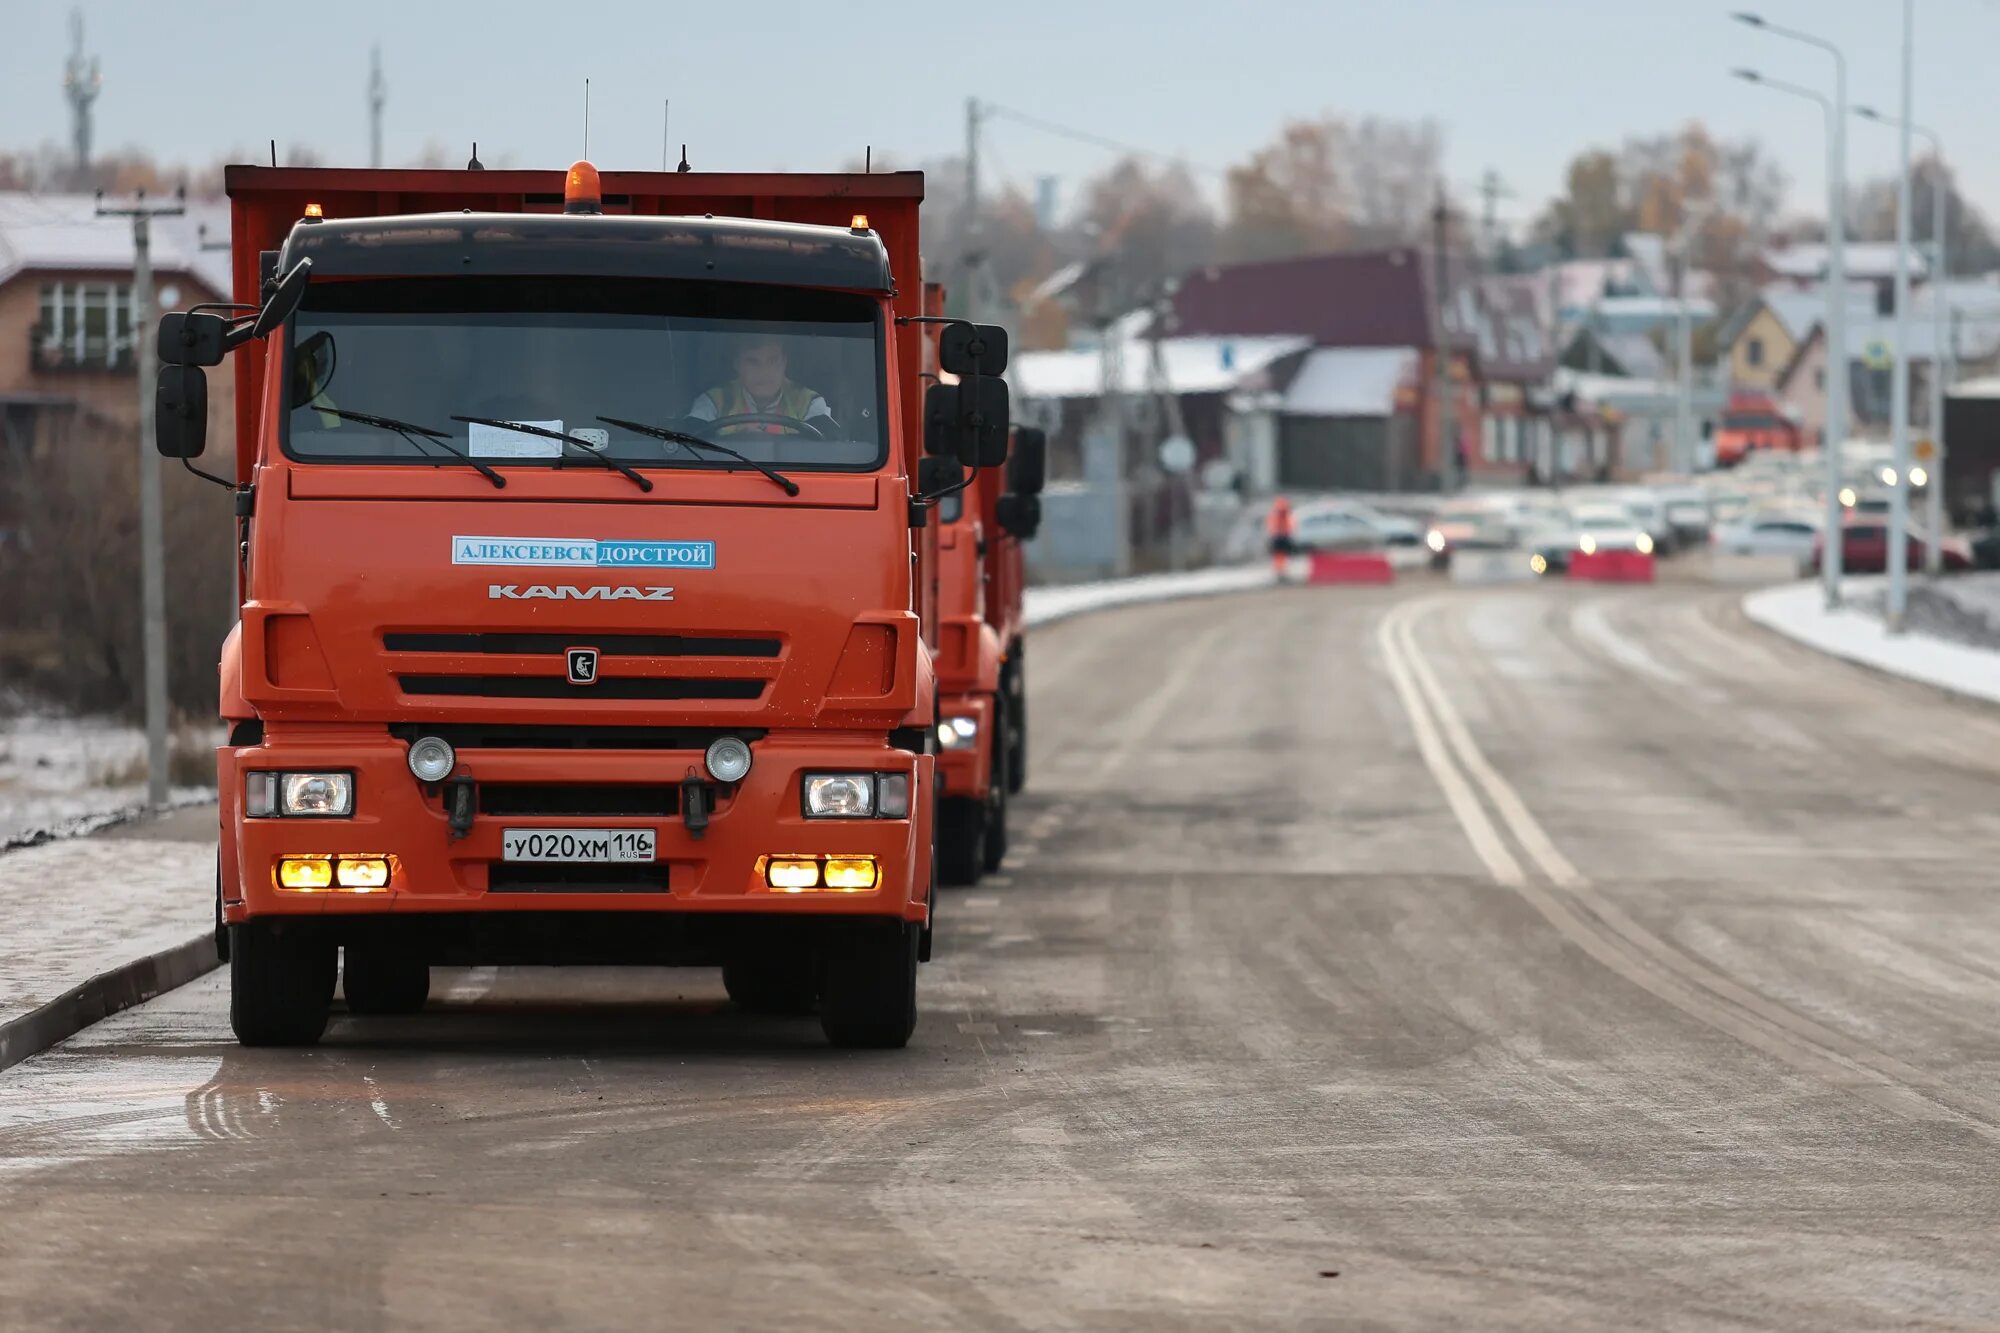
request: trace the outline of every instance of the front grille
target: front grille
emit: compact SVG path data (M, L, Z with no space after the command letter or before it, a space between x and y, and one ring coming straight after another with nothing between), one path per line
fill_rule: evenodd
M479 813L496 816L587 816L674 817L679 812L679 787L671 784L613 784L503 783L485 782L477 786Z
M576 685L557 677L502 675L401 675L397 677L402 693L415 696L445 696L498 698L596 700L757 700L769 683L761 679L659 677L602 677L588 685Z
M719 737L734 736L753 743L767 734L762 729L682 727L585 726L521 723L401 723L390 726L390 733L409 744L426 735L440 737L458 750L650 750L702 752Z
M625 892L645 892L662 893L669 891L668 864L664 862L592 864L548 863L501 863L489 865L489 891L498 893Z
M651 634L608 634L582 630L569 634L494 632L392 632L383 634L384 648L396 652L509 654L518 655L548 654L559 656L571 648L593 648L606 657L731 657L768 659L780 656L782 641L769 638Z

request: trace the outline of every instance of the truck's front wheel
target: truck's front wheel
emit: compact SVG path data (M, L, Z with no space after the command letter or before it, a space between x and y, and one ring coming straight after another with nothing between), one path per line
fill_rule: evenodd
M966 797L946 797L938 803L939 834L938 841L939 873L944 885L969 886L977 882L983 870L986 858L987 811L985 802Z
M430 969L425 958L384 945L349 945L345 950L341 987L350 1013L358 1015L410 1014L420 1011L427 1001L430 988Z
M254 920L228 926L231 979L230 1024L240 1043L247 1046L300 1046L316 1043L326 1028L337 969L336 946L318 935L309 922Z
M837 1047L887 1049L904 1047L915 1029L919 928L905 922L870 922L831 943L826 957L820 1019L826 1038Z

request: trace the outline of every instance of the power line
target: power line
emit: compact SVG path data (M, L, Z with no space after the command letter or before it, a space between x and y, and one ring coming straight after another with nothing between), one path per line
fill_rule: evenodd
M1226 170L1142 147L1092 132L1065 125L989 101L981 101L979 105L982 113L1007 119L1026 127L1129 156L1146 158L1178 165L1193 171L1218 177L1226 176Z

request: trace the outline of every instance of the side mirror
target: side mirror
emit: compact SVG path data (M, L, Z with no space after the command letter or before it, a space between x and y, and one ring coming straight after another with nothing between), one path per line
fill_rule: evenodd
M207 420L207 395L205 373L198 365L168 365L161 368L156 384L154 425L156 448L161 455L169 458L190 459L201 456L204 451Z
M1007 491L1023 496L1038 496L1046 485L1046 453L1047 439L1045 431L1032 427L1016 427L1011 454L1008 462Z
M943 371L959 377L1000 375L1007 369L1009 348L1006 330L999 325L983 325L957 321L945 326L940 336L937 361Z
M985 376L963 379L959 385L962 432L959 444L959 458L968 468L996 467L1006 462L1008 454L1010 399L1006 381Z
M205 312L174 312L162 316L156 336L156 345L161 364L171 366L212 366L220 364L225 354L228 321L222 315Z
M918 472L918 493L922 496L934 496L961 485L965 475L963 466L956 457L928 457L920 460Z
M933 384L925 393L924 447L927 455L956 457L967 468L997 466L1006 460L1009 405L1008 387L1004 381L983 376L963 378L956 384Z
M1041 520L1041 507L1039 495L1004 494L996 501L996 518L1002 530L1023 541L1031 539L1038 533Z
M262 339L282 324L298 307L311 276L312 262L310 258L302 258L276 282L275 288L258 313L248 335L252 339Z

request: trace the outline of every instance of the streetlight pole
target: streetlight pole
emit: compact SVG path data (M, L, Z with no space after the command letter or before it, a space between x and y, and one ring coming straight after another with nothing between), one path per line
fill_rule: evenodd
M1690 251L1693 229L1711 213L1711 208L1691 209L1682 220L1673 237L1673 245L1679 260L1677 302L1677 393L1674 467L1691 475L1697 470L1692 413L1692 335L1688 288Z
M1840 606L1843 551L1842 463L1848 427L1849 395L1845 317L1847 302L1845 255L1845 202L1846 60L1839 47L1814 35L1770 23L1754 13L1736 13L1733 18L1749 26L1819 48L1833 56L1835 76L1834 98L1830 105L1819 93L1742 72L1751 82L1809 96L1827 108L1828 146L1828 256L1826 332L1827 366L1825 427L1821 444L1825 469L1825 533L1822 563L1826 607L1832 609Z
M1935 579L1942 571L1942 553L1945 447L1943 428L1947 379L1953 368L1946 284L1949 274L1947 251L1949 192L1944 173L1944 157L1941 136L1924 126L1911 124L1910 132L1925 139L1931 147L1935 173L1932 186L1933 238L1932 308L1934 344L1929 390L1929 426L1934 456L1928 461L1926 489L1926 527L1929 539L1924 548L1926 576ZM1884 125L1897 126L1899 122L1871 107L1856 107L1855 114Z
M131 314L138 386L138 418L141 594L142 598L143 694L147 742L147 805L163 807L169 792L168 716L163 531L160 459L153 441L154 382L157 377L153 283L150 250L150 222L153 217L184 214L184 203L179 197L171 204L149 204L141 190L129 207L107 207L99 196L96 215L130 217L133 225L134 257Z
M1910 168L1913 56L1913 0L1904 0L1896 239L1894 359L1891 384L1892 464L1896 481L1891 490L1887 560L1888 591L1884 620L1889 634L1898 635L1904 628L1907 605L1908 478L1910 466L1909 409L1911 360L1908 339L1908 308L1910 293L1911 191Z

